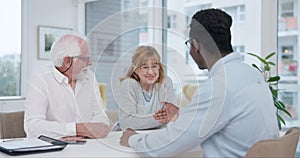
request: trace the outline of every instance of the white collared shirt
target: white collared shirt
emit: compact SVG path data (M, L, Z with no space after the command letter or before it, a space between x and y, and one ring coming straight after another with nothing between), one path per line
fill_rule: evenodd
M50 66L45 72L34 76L28 83L28 91L26 99L24 125L24 127L27 137L37 137L42 134L56 138L61 138L59 137L76 135L76 123L91 122L101 122L109 125L109 123L103 104L98 87L98 85L94 74L89 70L85 79L77 80L76 84L75 93L68 83L68 78L59 72L54 66Z
M273 100L268 86L259 72L250 66L242 63L240 55L236 53L231 53L215 63L211 69L209 79L200 83L197 91L190 104L184 107L180 108L178 119L174 122L169 123L166 128L155 131L149 134L138 134L134 135L129 138L129 145L136 150L147 156L168 156L180 153L192 149L197 146L201 146L204 157L244 157L248 149L256 142L265 139L271 139L279 136L279 130L277 125L276 110L273 104Z

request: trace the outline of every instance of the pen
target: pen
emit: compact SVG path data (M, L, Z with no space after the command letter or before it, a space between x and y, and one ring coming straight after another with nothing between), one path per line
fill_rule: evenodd
M7 139L2 141L2 142L6 142L17 141L24 140L21 138L14 138L10 139Z

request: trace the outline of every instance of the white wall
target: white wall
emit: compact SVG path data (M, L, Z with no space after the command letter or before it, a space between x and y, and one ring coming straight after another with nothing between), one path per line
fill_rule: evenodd
M77 29L77 9L76 0L22 0L22 20L22 62L22 96L26 96L26 85L29 78L36 73L41 72L46 66L52 63L48 60L38 60L38 25L49 26L62 27L67 28L71 28L76 31Z
M13 97L0 100L0 111L2 112L17 111L24 110L24 106L25 102L27 82L30 77L34 74L42 71L46 66L52 63L48 60L38 60L38 25L60 27L67 28L71 28L76 31L78 22L77 17L77 6L76 4L77 0L22 0L22 52L21 87L21 95L24 97Z

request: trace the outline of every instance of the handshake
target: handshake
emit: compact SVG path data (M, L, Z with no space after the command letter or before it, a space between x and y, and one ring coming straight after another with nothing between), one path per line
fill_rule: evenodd
M162 102L163 107L154 114L153 117L161 123L167 123L173 121L175 121L177 119L178 115L179 108L176 106L170 103L164 102Z

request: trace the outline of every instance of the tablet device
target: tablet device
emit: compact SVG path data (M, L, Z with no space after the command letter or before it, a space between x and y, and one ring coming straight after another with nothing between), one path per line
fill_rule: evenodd
M63 141L49 137L42 135L41 135L37 138L44 141L45 141L54 145L67 145L67 143Z
M67 140L59 140L55 139L42 135L38 138L40 139L53 144L57 145L76 144L85 144L86 142L86 140L80 140L74 141L76 140L69 140L71 141Z
M5 153L9 155L17 155L32 154L45 152L58 151L63 150L67 144L67 143L61 141L56 139L45 136L41 136L38 138L19 138L5 139L1 139L0 142L0 151Z

